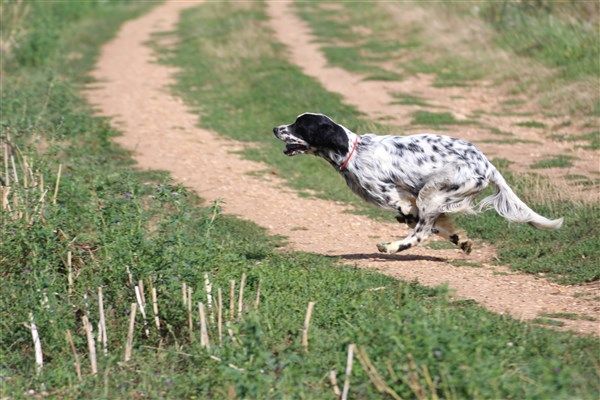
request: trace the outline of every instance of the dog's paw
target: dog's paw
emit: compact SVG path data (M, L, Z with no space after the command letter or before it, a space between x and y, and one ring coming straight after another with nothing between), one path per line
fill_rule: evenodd
M396 252L392 247L392 243L378 243L377 246L379 252L388 254Z
M460 247L464 253L469 254L470 254L472 250L473 243L471 240L467 240L465 241L460 243Z

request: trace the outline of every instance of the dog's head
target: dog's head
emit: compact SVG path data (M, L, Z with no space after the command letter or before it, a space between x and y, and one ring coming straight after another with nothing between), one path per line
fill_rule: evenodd
M285 142L286 146L284 150L284 154L291 156L298 154L308 153L313 154L325 154L332 151L341 154L346 154L348 151L348 136L345 129L331 120L330 118L322 114L306 113L299 115L293 124L283 125L273 128L273 132L277 138Z

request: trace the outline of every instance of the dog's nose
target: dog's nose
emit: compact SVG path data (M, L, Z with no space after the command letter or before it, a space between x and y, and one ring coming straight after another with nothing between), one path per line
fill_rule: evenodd
M278 127L274 127L273 129L273 133L276 134L278 133Z

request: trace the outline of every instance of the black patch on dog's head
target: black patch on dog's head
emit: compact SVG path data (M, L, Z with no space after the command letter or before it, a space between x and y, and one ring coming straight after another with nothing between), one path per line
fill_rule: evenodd
M337 152L340 154L345 154L349 151L348 142L348 137L344 129L325 115L306 113L299 116L294 123L289 126L291 134L303 140L312 147L318 150L329 150Z

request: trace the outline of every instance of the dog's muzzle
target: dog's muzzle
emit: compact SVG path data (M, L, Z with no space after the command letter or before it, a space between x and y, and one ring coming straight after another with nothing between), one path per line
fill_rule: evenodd
M307 144L302 140L290 134L287 126L283 125L278 127L273 128L273 132L276 137L281 140L285 142L286 146L283 153L289 156L305 153L309 148Z

